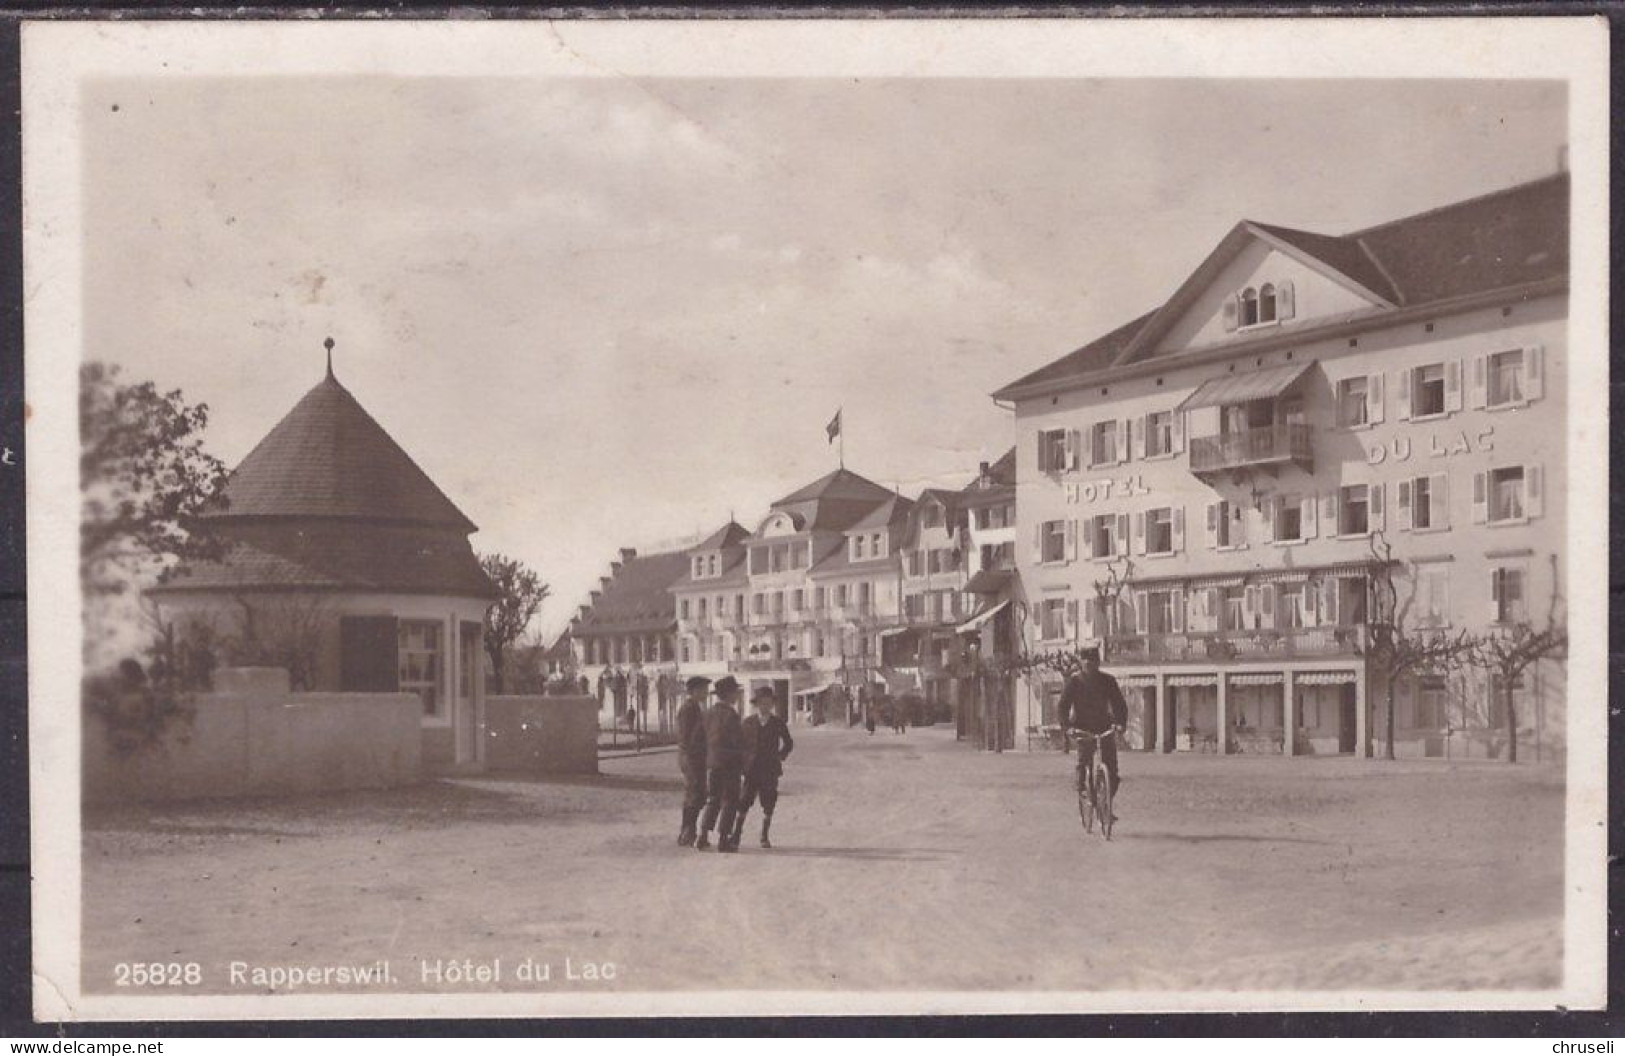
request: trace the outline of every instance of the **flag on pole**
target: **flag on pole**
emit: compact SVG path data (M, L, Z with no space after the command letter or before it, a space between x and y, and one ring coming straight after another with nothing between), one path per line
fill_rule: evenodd
M827 438L829 443L833 443L837 437L841 434L841 412L839 408L836 414L826 427Z

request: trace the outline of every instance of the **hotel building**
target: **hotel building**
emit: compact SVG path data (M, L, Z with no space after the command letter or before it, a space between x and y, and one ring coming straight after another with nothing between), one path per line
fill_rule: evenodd
M1099 644L1131 701L1130 745L1158 751L1370 754L1384 724L1384 700L1367 662L1372 578L1391 568L1409 627L1478 633L1544 617L1562 583L1566 476L1564 461L1569 180L1559 175L1337 237L1248 221L1238 223L1163 305L994 393L1014 410L1017 433L1018 632L1031 652ZM1459 666L1404 679L1396 703L1397 753L1421 756L1496 756L1504 750L1503 717L1483 671ZM1544 660L1514 688L1522 743L1561 753L1565 675L1559 661ZM1015 721L1031 730L1054 721L1058 680L1023 680Z

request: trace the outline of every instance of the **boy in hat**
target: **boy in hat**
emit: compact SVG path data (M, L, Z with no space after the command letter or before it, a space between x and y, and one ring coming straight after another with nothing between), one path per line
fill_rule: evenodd
M793 750L793 742L785 722L774 712L775 698L771 689L764 686L754 692L751 700L756 712L742 722L744 788L733 842L737 847L750 808L759 795L763 814L760 844L763 848L771 848L769 833L778 795L778 783L783 771L783 762Z
M721 852L737 852L735 832L742 766L742 730L740 716L734 708L741 688L733 676L724 676L713 685L717 701L705 715L706 773L708 798L695 849L704 851L710 848L709 833L720 824L717 850Z
M680 846L693 846L697 837L697 822L706 797L706 745L704 723L706 698L711 680L703 676L693 676L686 680L684 701L677 710L678 759L684 782L681 826L678 841Z

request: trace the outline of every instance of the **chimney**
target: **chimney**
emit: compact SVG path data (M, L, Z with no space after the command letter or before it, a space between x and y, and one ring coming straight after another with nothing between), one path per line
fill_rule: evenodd
M984 478L988 477L990 470L990 464L986 461L981 461L979 464L979 477Z
M627 562L633 559L638 554L635 548L624 547L619 550L621 562Z
M591 591L590 594L591 604L596 604L599 599L600 599L601 595L599 591Z
M618 574L622 567L622 562L618 561L611 561L610 568L610 577L603 577L602 581L607 583L608 579Z

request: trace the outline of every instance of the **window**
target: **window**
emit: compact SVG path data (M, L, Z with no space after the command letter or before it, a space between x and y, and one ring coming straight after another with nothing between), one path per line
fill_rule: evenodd
M1275 287L1271 284L1264 284L1259 290L1258 311L1258 322L1274 322L1277 316L1276 307L1276 294Z
M1510 624L1527 622L1528 616L1526 601L1526 571L1517 567L1497 567L1492 570L1492 600L1495 623Z
M744 595L741 594L734 597L734 615L736 620L744 620Z
M1144 629L1145 633L1154 634L1166 634L1174 631L1174 591L1149 591L1145 595L1147 625Z
M1066 433L1065 429L1053 429L1038 432L1038 467L1040 472L1059 472L1067 469Z
M846 607L848 603L849 593L849 589L847 584L838 584L835 589L836 593L836 599L835 603L837 607Z
M1448 683L1444 676L1423 676L1417 680L1413 719L1414 729L1443 729L1447 724Z
M705 620L707 616L707 601L704 597L697 599L697 618L700 620Z
M824 587L820 586L814 588L813 593L813 608L820 611L824 609L826 605L826 592Z
M933 502L926 505L922 513L921 522L923 528L936 528L943 524L942 510Z
M872 599L871 583L863 582L858 585L858 604L860 612L868 612L870 608Z
M1174 517L1172 508L1157 508L1146 512L1146 553L1151 554L1171 554L1174 550Z
M1368 400L1368 379L1363 376L1338 381L1337 391L1338 425L1342 427L1356 427L1370 424L1370 410Z
M790 603L792 610L799 611L803 608L804 595L802 589L797 588L792 591Z
M687 621L690 617L690 603L688 598L682 598L679 603L679 618Z
M1040 563L1061 562L1065 560L1065 522L1057 520L1045 522L1040 526Z
M870 551L871 557L877 558L885 556L884 539L883 535L879 533L875 533L870 536Z
M1240 294L1240 304L1239 325L1243 327L1255 325L1259 322L1259 309L1257 292L1253 288L1249 287Z
M759 616L764 614L766 610L765 595L758 593L752 596L752 613Z
M1114 464L1119 461L1118 442L1119 424L1115 419L1094 424L1090 430L1090 465Z
M783 614L785 605L785 595L783 591L775 591L772 596L772 611L775 616L780 616Z
M1443 364L1431 364L1416 368L1411 372L1413 389L1412 402L1412 417L1424 417L1444 414L1446 410L1445 393L1445 368Z
M1419 565L1417 569L1415 579L1415 592L1411 604L1412 621L1416 627L1444 627L1450 624L1448 592L1449 583L1448 578L1449 566L1446 562Z
M1043 600L1040 610L1040 633L1043 640L1052 641L1064 639L1066 635L1065 626L1065 599L1052 598Z
M398 626L398 685L401 692L417 692L422 700L424 715L440 716L441 625L435 621L401 620Z
M703 556L695 556L693 560L692 574L694 578L702 578L705 573L705 564Z
M1303 539L1302 505L1298 495L1279 495L1275 501L1274 539L1278 541L1298 541Z
M1521 403L1525 398L1524 371L1524 353L1521 349L1489 355L1487 365L1487 401L1489 406L1493 407Z
M981 568L985 570L1009 569L1014 567L1014 543L1007 542L995 545L985 543L981 548Z
M684 663L689 663L693 661L693 652L691 640L684 639L681 645L681 658Z
M1226 500L1210 505L1209 511L1214 537L1214 546L1220 549L1239 547L1244 543L1244 536L1241 506Z
M707 555L707 576L715 576L718 574L718 555L714 554Z
M1303 583L1277 584L1276 613L1276 625L1281 628L1294 629L1305 627L1306 595L1307 585Z
M852 537L852 554L853 560L863 560L865 557L865 537L861 535Z
M807 566L809 558L809 544L794 544L789 548L790 564L791 569L801 569Z
M1169 411L1148 413L1145 420L1145 453L1147 457L1155 457L1168 454L1173 451L1173 412Z
M1369 501L1369 485L1359 484L1339 488L1338 535L1361 535L1368 534L1370 530Z
M1109 558L1117 555L1119 551L1118 528L1118 516L1114 514L1104 514L1091 517L1088 522L1088 536L1090 556L1094 558Z
M1505 727L1507 723L1506 703L1507 683L1497 671L1490 674L1490 695L1489 723L1494 728L1500 729ZM1517 714L1523 714L1522 704L1525 686L1523 675L1521 674L1512 679L1511 688L1513 701Z
M1524 466L1515 466L1492 470L1489 474L1489 521L1494 522L1522 520L1525 516L1525 481Z

